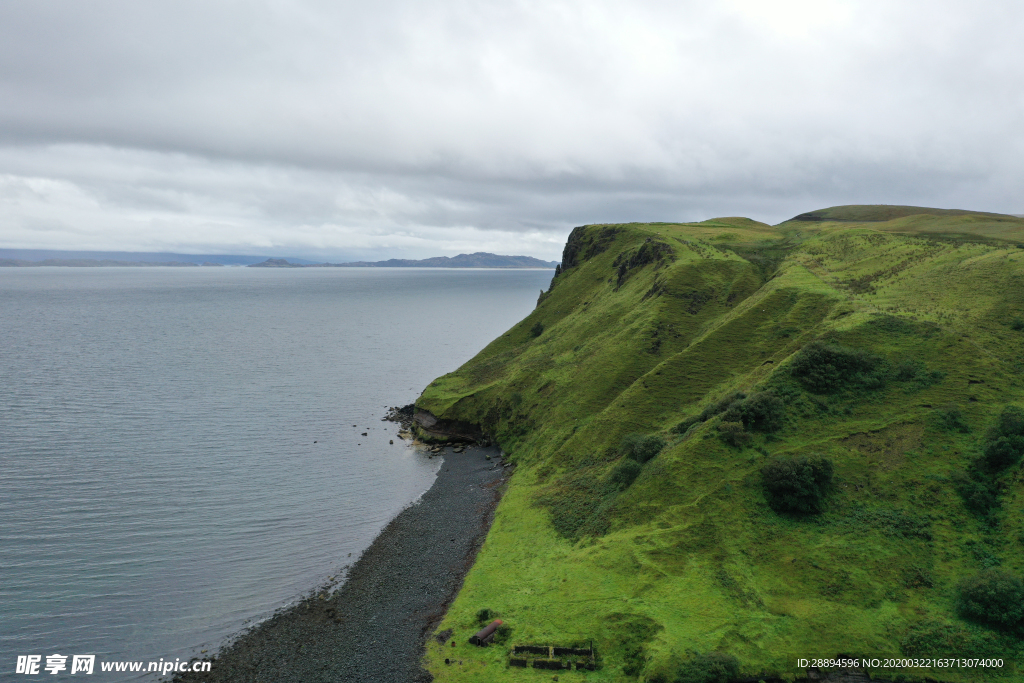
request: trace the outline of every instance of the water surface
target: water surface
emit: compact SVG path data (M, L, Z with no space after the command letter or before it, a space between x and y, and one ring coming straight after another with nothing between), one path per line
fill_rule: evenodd
M290 269L0 268L0 669L0 679L30 680L13 674L18 654L97 654L97 661L188 658L342 571L393 516L430 486L438 463L397 440L393 423L380 422L387 406L411 402L430 380L457 367L530 311L552 271L401 269ZM97 672L91 680L118 680Z

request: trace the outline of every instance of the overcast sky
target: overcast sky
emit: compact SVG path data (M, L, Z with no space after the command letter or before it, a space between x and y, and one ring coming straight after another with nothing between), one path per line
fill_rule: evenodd
M698 220L739 214L774 224L806 210L851 203L895 203L1024 214L1024 4L1013 1L674 0L670 2L391 0L358 3L333 0L13 0L0 2L0 247L278 254L339 259L435 256L480 250L556 259L572 226L595 222Z

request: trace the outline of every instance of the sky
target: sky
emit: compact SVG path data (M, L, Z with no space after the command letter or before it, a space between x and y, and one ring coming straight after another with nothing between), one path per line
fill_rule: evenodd
M1024 3L1005 1L684 0L659 1L378 0L372 3L331 0L51 0L0 3L0 248L286 254L328 260L415 258L480 251L558 259L571 227L588 223L697 220L739 215L774 224L806 211L842 204L905 204L1024 214Z

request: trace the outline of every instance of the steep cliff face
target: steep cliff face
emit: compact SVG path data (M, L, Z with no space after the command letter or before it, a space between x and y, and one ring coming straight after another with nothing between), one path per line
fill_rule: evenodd
M935 656L952 641L964 653L1013 655L1022 645L1014 630L957 610L961 582L997 565L1011 577L1024 574L1024 495L1013 406L1024 404L1024 220L988 214L894 211L892 207L842 207L813 213L774 227L735 217L691 224L594 225L573 230L554 278L535 311L457 371L434 381L416 405L450 424L473 425L497 440L519 466L476 564L442 627L471 635L481 608L500 613L519 643L568 643L593 639L602 656L601 680L670 679L712 650L736 658L745 673L792 671L797 657L849 653ZM466 665L453 669L437 647L427 656L440 680L487 680L505 660L499 648L459 652ZM973 680L963 671L942 673L939 680Z

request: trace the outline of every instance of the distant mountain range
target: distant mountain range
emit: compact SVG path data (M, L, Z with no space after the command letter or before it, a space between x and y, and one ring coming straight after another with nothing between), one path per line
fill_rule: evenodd
M132 252L94 252L12 249L0 249L0 267L28 267L51 266L76 267L156 267L239 266L284 268L307 267L436 267L459 268L540 268L553 269L558 263L554 261L545 261L527 256L508 256L481 252L450 257L436 257L419 260L395 259L374 262L316 263L310 260L292 257L285 258L245 255L223 255Z
M191 262L167 261L126 261L107 259L46 259L39 261L16 259L0 258L0 267L29 267L52 266L75 267L187 267L210 266L223 267L221 263L205 262L199 264Z
M450 268L538 268L553 269L559 263L555 261L545 261L527 256L511 256L480 252L472 254L460 254L454 257L434 257L420 260L402 259L391 259L383 261L371 262L364 261L334 264L330 263L310 264L302 264L290 262L286 259L268 259L264 262L252 264L247 267L287 268L304 267L427 267Z
M241 266L256 263L268 258L264 255L187 254L162 252L68 251L33 249L0 249L0 267L62 266L67 267L115 267L188 266ZM292 262L300 264L310 264L315 262L310 260L288 257Z

